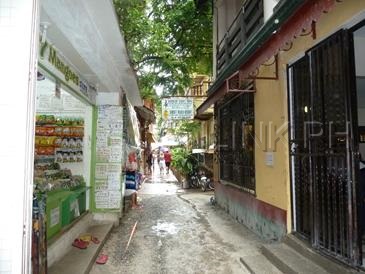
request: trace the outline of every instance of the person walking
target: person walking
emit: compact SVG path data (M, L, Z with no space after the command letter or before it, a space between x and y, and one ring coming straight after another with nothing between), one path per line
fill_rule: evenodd
M170 166L172 160L172 156L170 152L168 151L170 150L166 150L164 153L164 159L166 167L166 173L169 174Z
M148 174L152 174L152 169L153 159L152 152L149 151L147 155L146 164L147 162L148 172L147 170Z

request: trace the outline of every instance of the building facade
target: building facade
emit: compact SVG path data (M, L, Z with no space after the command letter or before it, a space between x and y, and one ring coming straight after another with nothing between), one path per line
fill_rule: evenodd
M210 77L206 75L193 75L193 85L186 91L185 95L193 98L194 110L194 120L199 123L200 129L195 135L191 141L191 148L193 153L200 153L200 156L197 157L199 162L200 167L205 170L205 171L208 176L212 176L213 172L213 157L215 136L214 133L214 121L213 108L209 108L201 114L197 116L196 110L204 101L207 97L207 92L210 85L211 81Z
M214 6L215 16L215 79L208 92L208 99L197 109L198 115L214 104L217 142L214 165L216 196L217 202L238 220L266 239L279 240L287 234L292 233L321 252L354 266L362 266L362 226L364 218L362 180L359 162L363 149L363 88L362 83L364 63L362 58L363 28L365 17L365 3L358 1L333 1L329 0L301 1L272 1L248 0L233 5L230 1L216 1Z

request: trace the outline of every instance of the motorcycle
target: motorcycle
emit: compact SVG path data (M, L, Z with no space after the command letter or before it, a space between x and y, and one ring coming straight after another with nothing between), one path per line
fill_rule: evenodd
M201 188L204 193L207 189L212 190L215 188L211 179L207 178L204 171L196 171L192 173L190 177L190 186L196 188Z
M214 190L214 188L213 181L209 178L206 176L204 171L201 171L200 174L200 178L199 183L200 181L200 186L203 192L204 192L209 189L210 190Z
M190 175L189 182L189 186L194 188L198 188L200 186L200 182L198 174L199 173L195 171L191 174Z

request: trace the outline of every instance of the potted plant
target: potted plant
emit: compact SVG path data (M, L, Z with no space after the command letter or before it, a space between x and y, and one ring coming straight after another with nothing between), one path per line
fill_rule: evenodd
M172 165L174 173L176 177L179 181L181 183L188 180L189 175L193 172L194 169L197 164L195 157L191 154L189 152L185 147L179 147L172 150L173 158Z

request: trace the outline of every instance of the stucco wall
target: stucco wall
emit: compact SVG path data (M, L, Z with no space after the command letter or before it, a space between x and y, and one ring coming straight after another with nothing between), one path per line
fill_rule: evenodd
M257 198L285 210L288 209L288 195L287 191L288 181L288 154L287 115L286 92L283 92L282 81L268 80L258 80L256 83L257 91L255 95L255 130L256 136L255 157L256 179L256 190ZM273 161L272 165L266 165L266 157L268 153L272 153L273 157ZM273 68L269 67L261 71L263 72L271 70ZM264 75L268 73L261 73Z

